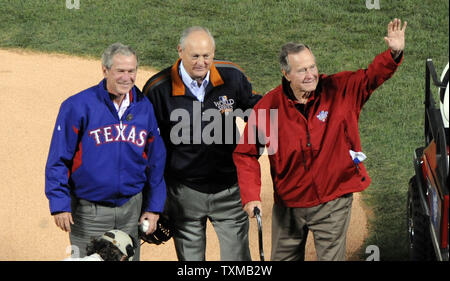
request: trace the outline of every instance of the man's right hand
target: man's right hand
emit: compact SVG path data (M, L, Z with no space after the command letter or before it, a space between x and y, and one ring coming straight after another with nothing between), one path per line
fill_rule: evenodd
M259 208L261 217L262 217L262 206L261 201L250 201L244 206L244 210L248 215L251 218L255 217L254 212L254 208L257 207Z
M60 213L53 215L55 223L59 228L66 232L70 232L71 230L71 229L70 225L75 223L74 222L72 216L70 212L64 212Z

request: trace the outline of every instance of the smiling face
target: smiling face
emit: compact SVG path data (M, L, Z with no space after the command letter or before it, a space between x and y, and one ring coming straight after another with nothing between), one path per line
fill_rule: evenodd
M288 62L290 67L290 71L291 72L287 73L283 70L283 74L290 83L293 91L296 96L302 96L306 94L315 90L317 86L319 77L318 70L316 64L315 58L310 50L306 49L297 53L293 53L288 55Z
M201 31L195 31L187 36L184 42L184 46L178 46L178 50L179 56L183 61L183 65L187 72L193 80L201 81L206 75L210 69L212 65L214 57L214 50L215 52L214 44L212 40L209 35L205 32L200 30Z
M103 74L106 79L106 85L108 92L114 95L118 96L122 96L127 94L131 90L135 83L137 71L137 61L135 56L131 55L127 56L119 53L113 56L111 68L109 69L102 65Z

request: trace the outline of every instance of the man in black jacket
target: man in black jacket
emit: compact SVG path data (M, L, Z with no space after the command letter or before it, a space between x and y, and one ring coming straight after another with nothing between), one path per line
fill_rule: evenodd
M144 94L151 100L167 150L167 157L165 174L168 187L168 194L166 210L175 226L174 239L178 260L205 260L206 236L206 222L209 217L219 238L221 253L221 260L251 260L248 242L248 217L242 208L236 170L232 157L232 153L239 139L239 134L234 121L237 116L248 116L251 110L262 96L252 94L252 86L240 69L230 62L214 61L215 42L209 31L202 27L191 27L183 31L178 48L179 59L173 66L169 67L150 78L144 87Z

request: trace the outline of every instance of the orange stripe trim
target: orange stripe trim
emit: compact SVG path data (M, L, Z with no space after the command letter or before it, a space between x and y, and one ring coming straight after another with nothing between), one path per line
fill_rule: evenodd
M172 87L172 95L175 96L181 96L185 95L185 86L179 74L179 66L181 59L178 59L171 69ZM210 70L210 80L212 84L214 87L219 86L224 84L224 82L219 73L215 65L216 62L214 62ZM219 63L223 63L225 62L221 62ZM231 64L233 63L229 63L227 64Z
M226 61L215 61L215 64L223 64L235 66L237 68L247 77L248 81L251 82L251 79L246 75L245 75L245 71L238 65L232 62ZM255 91L254 93L256 93Z
M216 67L215 66L215 61L210 70L210 81L214 87L225 84L221 77Z
M179 64L181 60L182 59L178 59L171 69L172 89L172 95L175 96L181 96L185 95L185 86L179 74Z
M236 67L242 72L244 73L244 70L238 65L232 62L228 61L216 61L213 63L218 64L225 64L232 65Z
M157 83L161 80L165 78L166 76L167 78L167 74L165 74L161 75L161 76L157 78L148 85L145 90L144 95L147 96L148 94L149 89L152 88L153 85Z

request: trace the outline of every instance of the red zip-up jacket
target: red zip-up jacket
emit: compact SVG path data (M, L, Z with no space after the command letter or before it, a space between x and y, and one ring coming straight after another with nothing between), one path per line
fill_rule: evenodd
M282 85L269 92L255 105L240 141L233 154L233 158L238 172L238 178L243 206L250 201L260 201L261 177L258 159L265 147L268 154L274 191L274 202L289 207L312 207L335 199L345 194L361 191L368 187L371 181L363 164L354 162L349 151L362 152L358 126L358 121L362 107L375 89L392 76L403 59L403 53L397 64L392 57L390 49L376 56L367 69L361 69L355 72L345 71L329 76L322 74L315 92L311 95L307 112L307 119L295 106L295 101L289 98Z

